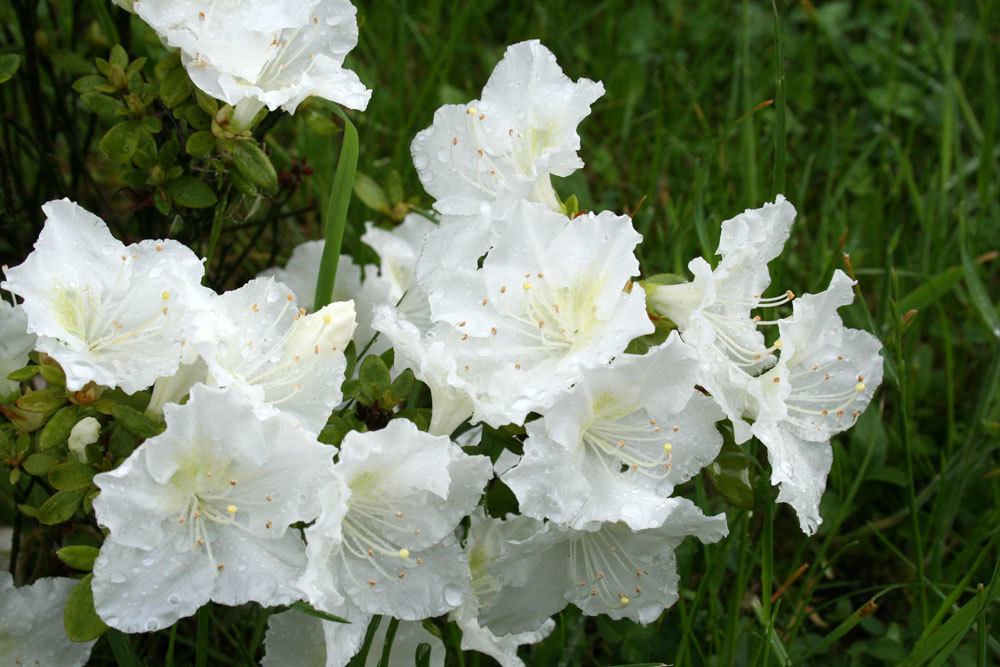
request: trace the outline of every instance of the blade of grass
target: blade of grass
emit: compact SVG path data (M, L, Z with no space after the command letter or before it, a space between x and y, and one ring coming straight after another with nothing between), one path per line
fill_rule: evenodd
M324 244L317 282L314 310L318 310L330 303L336 278L337 267L340 255L348 208L353 194L353 188L359 153L359 140L356 128L343 111L335 107L336 112L344 122L344 135L328 202L323 211Z
M195 667L207 667L208 662L209 616L209 605L204 605L198 611L196 616L197 620L195 658Z
M360 650L349 663L349 667L362 667L367 664L367 661L375 635L382 620L382 615L376 615L371 618Z
M90 4L93 12L95 13L99 26L111 45L120 43L120 36L108 9L108 3L103 0L91 0Z
M118 630L110 629L106 634L116 661L119 667L140 667L141 664L135 655L128 638Z
M399 618L392 617L388 626L384 639L383 646L379 662L377 667L389 667L391 650L399 623Z
M775 47L775 101L776 123L774 139L774 159L772 183L772 196L785 192L787 139L786 118L786 96L781 27L780 17L776 2L772 0L772 8L774 23Z

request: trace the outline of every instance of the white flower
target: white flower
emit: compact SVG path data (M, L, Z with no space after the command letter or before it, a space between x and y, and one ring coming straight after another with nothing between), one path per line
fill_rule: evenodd
M431 393L432 405L431 422L428 431L434 435L449 435L474 412L471 396L476 389L459 375L459 361L454 355L461 350L459 334L446 325L439 325L428 331L423 331L403 317L398 309L386 303L375 308L372 325L394 349L396 367L411 368L415 377L427 385Z
M572 220L541 205L519 201L494 226L492 247L479 269L456 270L450 282L436 284L428 289L434 319L446 321L460 334L453 356L462 360L460 367L463 378L474 386L475 418L495 426L522 422L528 413L548 406L587 371L622 353L631 340L654 331L646 312L644 291L629 284L639 267L633 250L641 239L628 218L608 213L582 215Z
M791 504L796 509L803 532L811 535L821 522L819 503L832 461L830 437L852 426L871 400L882 379L883 371L880 342L868 332L845 327L836 310L853 302L853 280L837 269L827 290L815 295L805 295L793 302L793 315L778 322L781 345L777 364L751 384L756 419L752 432L766 445L772 468L772 483L780 486L778 501Z
M494 658L504 667L523 667L524 663L517 657L518 646L537 643L550 634L555 624L550 618L538 624L531 623L522 631L498 635L481 623L480 614L492 614L496 604L500 602L500 608L516 611L516 595L510 598L500 582L506 568L512 564L505 548L512 542L525 540L542 530L542 523L526 517L511 515L505 520L487 517L480 508L472 516L465 547L472 579L470 593L460 608L452 612L450 616L462 630L462 649L482 652ZM520 564L515 560L512 565L519 568Z
M671 498L672 508L662 526L635 532L622 523L605 523L595 530L576 530L549 521L535 534L521 541L512 541L508 547L511 563L500 578L502 600L498 600L489 614L480 614L480 620L498 634L515 631L529 624L538 624L570 603L577 605L585 615L605 614L614 619L628 618L643 624L650 623L677 600L679 579L673 550L688 536L694 536L706 543L716 542L728 533L725 515L706 516L691 502L683 498Z
M694 258L687 266L694 276L693 281L674 285L644 283L650 308L676 322L684 341L698 349L703 361L703 383L733 423L737 442L742 442L750 437L750 428L742 418L747 408L746 387L752 375L773 361L774 348L768 348L758 328L759 319L751 316L754 308L780 306L795 297L790 291L773 298L764 298L763 293L771 283L766 264L779 254L788 237L796 214L793 206L779 194L774 203L765 204L762 208L749 210L723 223L718 253L722 258L715 270L702 258Z
M335 614L350 621L346 624L323 620L294 610L269 616L265 644L266 655L261 662L262 667L343 667L360 650L371 616L355 611ZM403 621L398 624L388 663L392 667L412 667L418 644L425 643L431 646L430 666L443 667L445 650L441 640L430 633L419 622ZM385 618L381 622L375 634L364 667L377 667L383 650L389 619Z
M554 406L543 411L543 419L528 423L523 459L501 478L514 492L524 515L571 524L577 528L595 527L602 522L623 522L635 530L659 526L673 509L673 501L668 497L676 485L689 479L717 456L723 441L714 424L724 417L713 401L693 389L699 376L697 356L674 332L666 342L643 355L622 355L608 366L591 369Z
M65 370L69 390L78 390L91 381L131 393L149 386L158 378L175 373L192 328L203 325L201 311L206 307L209 291L199 285L203 274L202 262L186 247L173 240L145 241L127 246L114 239L103 221L65 198L43 205L47 220L31 254L21 265L6 270L6 280L0 286L22 297L29 330L38 334L37 348L55 358Z
M180 403L195 384L207 382L208 374L207 364L200 356L196 356L189 364L183 361L174 375L158 378L153 386L150 400L146 408L146 412L162 416L164 406L170 403Z
M68 440L68 448L78 460L87 463L86 447L91 444L97 441L99 437L101 426L99 421L93 417L86 417L74 425L71 430Z
M0 571L0 664L15 666L43 665L47 667L81 667L88 662L94 642L73 642L64 634L63 613L68 596L78 582L68 578L42 578L29 586L15 587L11 575L5 571Z
M371 223L366 223L366 232L360 238L380 256L380 279L388 285L388 292L381 303L397 304L404 318L423 330L430 328L430 307L425 292L415 281L416 266L425 237L437 229L437 225L419 214L409 213L402 223L390 231L377 228ZM379 352L389 347L383 343L377 346ZM370 310L366 315L371 316Z
M301 585L314 605L327 611L346 600L366 613L388 614L404 620L415 620L438 615L458 606L468 589L469 576L463 553L452 533L457 523L476 506L487 481L492 475L488 457L467 455L447 438L422 433L410 422L399 418L378 432L351 432L344 439L335 468L344 483L325 487L322 494L322 511L316 523L306 530L309 564Z
M573 82L562 71L553 54L535 39L509 46L485 86L481 98L464 105L446 105L436 111L432 126L418 133L411 147L414 164L424 187L436 200L434 207L442 213L461 215L502 214L515 201L527 197L559 211L560 204L551 184L550 175L567 176L584 165L577 154L580 144L576 126L590 113L590 105L604 93L603 85L586 79Z
M180 49L182 61L194 83L207 94L234 105L246 100L256 110L266 105L271 111L281 107L292 114L305 97L315 95L355 109L364 110L371 95L354 72L343 67L344 58L358 43L358 30L355 7L346 0L231 0L223 4L208 0L134 0L132 9L171 46Z
M255 401L293 416L306 428L315 433L322 429L334 407L339 403L346 365L344 350L354 330L354 307L351 301L329 304L316 313L308 314L298 306L295 296L287 287L271 278L256 278L238 289L223 294L217 301L218 334L211 340L197 345L208 366L211 382L220 386L238 387Z
M10 373L25 366L29 359L29 353L34 349L36 341L36 335L27 332L27 317L23 309L19 306L13 306L0 298L0 401L18 392L19 383L6 378Z
M259 421L252 406L237 391L196 385L187 404L165 406L166 432L145 441L116 469L93 478L102 493L93 501L97 520L110 531L95 562L93 586L96 611L107 624L126 632L146 632L169 626L211 600L229 606L255 601L263 605L287 604L300 595L294 584L305 569L304 543L290 524L314 519L319 514L318 488L333 482L332 449L320 443L282 413Z

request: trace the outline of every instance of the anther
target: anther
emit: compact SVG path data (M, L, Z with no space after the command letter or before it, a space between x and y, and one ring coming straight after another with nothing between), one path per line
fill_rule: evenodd
M773 347L777 350L781 350L783 347L783 342L780 338L774 342L774 343Z
M422 565L423 563L423 559L419 558L416 558L415 561L417 565Z
M623 595L619 597L619 601L623 606L627 606L629 604L630 600L627 596Z
M863 382L858 382L855 386L855 391L859 393L864 391L866 386Z
M507 289L507 287L505 286L501 286L500 291L501 295L502 294L506 293Z
M271 502L273 499L271 495L267 495L266 494L265 499L267 502Z
M268 520L265 525L266 529L271 529L273 525L273 524L271 520Z
M238 482L237 481L236 479L230 479L229 482L230 486L236 486Z
M772 380L773 383L776 384L780 383L780 376L775 376Z
M497 328L495 327L491 327L490 331L492 336L497 334Z
M397 511L396 510L395 515L398 518L402 518L404 515L405 514L401 511Z
M376 582L374 579L370 579L369 581L368 579L368 585L373 588L376 584Z
M164 300L168 300L171 296L169 291L163 291L161 294L161 298Z
M332 322L332 318L329 314L325 314L327 315L324 315L323 320L324 324L329 324Z
M225 564L223 563L218 563L217 566L216 565L218 571L221 572L224 570L225 566Z
M672 450L672 444L669 442L667 442L663 444L663 451L669 454Z
M532 284L528 281L525 281L522 286L524 290L528 290L532 288Z
M466 113L469 115L476 115L477 111L476 107L468 107Z
M403 571L401 570L398 575L399 578L402 579L404 578L406 574L405 571Z
M233 505L228 505L226 509L227 513L231 515L232 515L236 514L238 510L237 506Z
M398 553L399 557L403 559L408 559L410 555L410 554L409 550L405 548L401 548Z
M260 308L259 304L254 303L254 304L251 305L251 310L254 312L259 312Z

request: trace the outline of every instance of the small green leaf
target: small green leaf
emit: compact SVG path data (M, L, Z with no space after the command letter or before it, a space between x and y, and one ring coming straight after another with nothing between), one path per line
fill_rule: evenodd
M112 414L115 420L130 433L137 438L141 440L149 438L159 434L163 431L164 426L137 410L128 406L120 404L115 404L112 409Z
M70 405L59 409L48 421L39 434L37 447L41 450L48 450L64 444L68 439L73 427L78 422L78 406Z
M715 461L705 469L712 483L722 496L735 506L747 510L752 509L754 501L747 457L743 450L738 446L727 440Z
M72 461L54 466L49 470L48 477L51 485L55 488L62 491L71 491L84 488L90 485L96 471L90 466L81 462Z
M65 387L66 383L65 373L60 366L53 364L44 364L39 366L39 371L42 376L50 387Z
M112 161L124 164L130 160L140 141L141 130L139 121L123 121L112 127L101 139L99 143L100 150Z
M103 94L96 92L88 92L81 95L81 101L87 109L104 119L112 122L120 120L125 113L126 107L119 99Z
M189 208L204 208L212 206L216 203L217 197L214 191L207 185L201 181L191 176L182 176L166 183L166 188L176 204Z
M109 59L109 64L119 66L123 71L128 68L129 59L127 53L121 45L115 44L112 48Z
M235 165L240 174L254 184L266 190L275 190L277 186L277 175L273 165L260 146L251 140L230 140L226 145L232 156Z
M48 413L53 412L66 402L66 394L64 388L60 387L53 387L32 392L21 396L16 402L17 407L31 412L42 413Z
M38 521L48 525L58 524L69 520L79 508L87 489L77 489L70 491L59 491L44 502L38 512Z
M373 179L367 175L360 172L356 172L353 189L355 194L366 206L376 211L388 214L392 210L387 195L379 184Z
M88 572L92 570L95 560L99 553L99 549L95 547L86 545L76 545L60 548L55 554L68 566L81 571Z
M388 390L391 384L391 378L389 369L383 360L379 356L371 355L362 360L359 370L360 389L361 395L369 405Z
M197 157L209 157L215 151L215 138L210 131L199 131L191 134L186 143L186 150L188 154Z
M93 574L89 574L82 578L70 593L65 606L63 619L66 636L73 641L80 642L87 642L92 641L100 637L108 630L108 626L102 621L96 612L94 605L92 587Z
M35 364L31 364L8 374L7 379L16 382L25 382L36 376L40 371L40 366Z
M20 66L20 55L15 53L8 53L0 57L0 84L4 83L12 78Z
M190 94L192 86L190 80L184 67L176 67L164 75L159 84L159 94L165 106L172 109L182 103Z
M52 454L39 452L31 455L22 463L22 467L25 471L34 476L39 477L45 476L51 468L59 463L60 459Z

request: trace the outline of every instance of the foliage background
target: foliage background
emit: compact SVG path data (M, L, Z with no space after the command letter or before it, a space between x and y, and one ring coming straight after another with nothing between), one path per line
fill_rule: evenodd
M608 92L582 126L584 169L556 186L564 196L576 192L584 209L630 211L645 239L640 256L645 274L680 271L697 253L712 256L720 222L783 191L800 211L790 245L772 268L776 290L817 291L845 264L860 280L864 300L844 313L849 324L874 331L886 343L887 382L855 429L835 440L835 461L822 507L825 523L811 540L801 534L789 507L774 510L772 535L766 458L758 445L723 462L738 476L745 467L750 485L741 507L704 478L683 490L708 510L729 512L731 537L714 546L687 543L679 552L683 599L658 622L646 627L564 612L552 637L524 654L530 665L665 662L680 664L997 664L1000 646L995 634L1000 503L1000 364L998 155L1000 2L985 0L958 2L777 2L780 32L770 2L467 2L384 0L360 4L361 41L348 62L376 92L365 114L351 114L361 137L359 199L352 202L344 247L362 262L375 257L357 240L368 218L389 226L411 204L430 206L409 159L409 142L440 104L474 98L507 44L537 36L554 51L569 76L603 80ZM123 185L122 171L97 148L110 123L84 106L71 83L94 72L93 58L108 57L114 29L130 57L148 56L147 79L166 52L142 24L101 0L0 0L0 52L21 54L20 69L0 87L0 260L20 263L41 227L41 203L67 195L109 221L120 238L175 236L205 251L212 210L175 207L166 216L156 210L152 189ZM276 192L232 198L209 273L213 288L231 288L285 257L298 241L319 237L317 209L340 141L331 112L312 101L293 117L274 114L260 124L280 181ZM230 609L213 609L212 662L244 665L255 623L237 624ZM24 525L26 538L44 548L71 541L70 528ZM132 638L136 654L157 665L168 641L165 632ZM226 175L182 158L183 168L222 194ZM71 573L41 547L27 577ZM454 651L456 638L445 628L450 664L488 664L488 658ZM13 488L0 481L0 523L14 523ZM178 631L178 665L193 627L190 619ZM94 664L114 664L104 640L95 649ZM779 44L783 54L785 104L780 93ZM150 113L170 122L170 112L155 106Z

